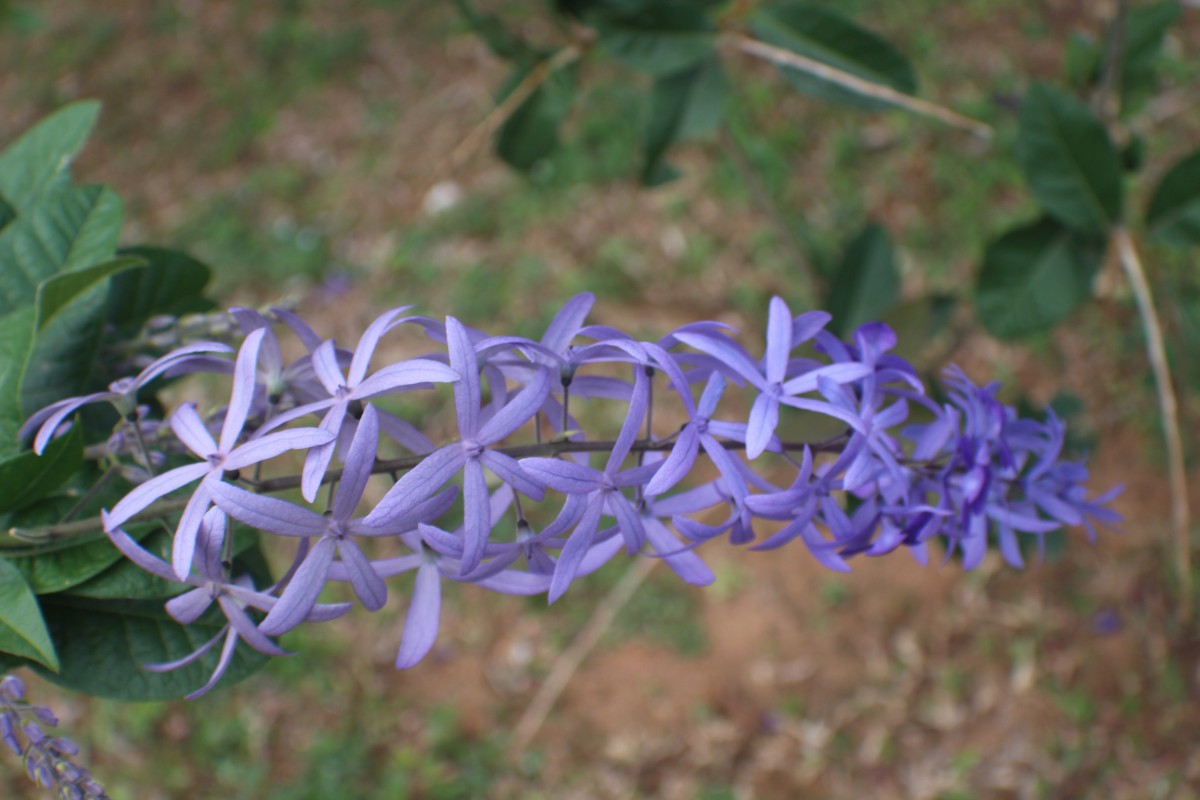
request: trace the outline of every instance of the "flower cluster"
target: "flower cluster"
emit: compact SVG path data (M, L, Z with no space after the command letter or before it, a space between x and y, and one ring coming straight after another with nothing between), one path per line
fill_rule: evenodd
M102 786L92 778L89 771L71 762L71 758L78 754L78 747L69 739L48 735L41 726L56 727L59 720L48 707L30 705L24 701L25 685L17 676L5 675L0 680L0 739L9 750L23 759L29 778L44 788L55 790L58 797L64 800L107 800L108 796Z
M26 427L39 452L83 402L114 401L128 414L149 377L206 369L231 376L229 401L208 413L185 402L162 424L137 418L160 435L113 438L108 447L147 466L145 479L103 515L103 528L122 553L148 571L193 588L167 602L167 611L180 622L192 622L215 601L229 622L221 634L184 660L149 667L164 670L190 663L222 641L220 664L200 695L220 680L239 640L266 654L282 654L273 638L306 621L328 620L348 611L351 603L317 604L328 581L348 582L357 600L370 611L386 605L390 576L416 572L396 665L409 668L429 653L438 632L442 581L468 582L502 593L562 597L575 579L600 567L620 551L660 558L684 581L703 586L714 579L697 550L716 537L766 550L800 538L822 565L844 572L854 554L878 556L904 546L923 562L933 540L974 568L994 540L1009 563L1021 566L1020 536L1039 540L1057 527L1115 521L1108 494L1088 499L1084 466L1060 460L1064 427L1052 414L1043 422L1022 418L956 370L949 371L945 405L930 400L913 367L894 354L895 335L885 324L864 324L847 343L825 331L830 316L817 310L794 316L781 298L771 300L762 356L747 351L720 322L694 322L651 342L586 320L594 299L585 293L564 304L540 340L486 334L448 316L443 322L395 308L372 322L351 352L320 336L294 314L278 313L305 352L288 364L270 319L247 309L232 309L243 335L235 354L215 343L190 344L152 363L142 374L107 392L62 402L33 417ZM231 538L246 527L295 542L293 566L272 586L256 587L230 573ZM191 493L176 524L170 565L149 554L122 527L180 506L164 497L188 486ZM453 398L454 428L433 433L394 413L411 395ZM427 353L372 368L378 344L405 331ZM262 465L293 451L304 456L300 475L263 478ZM787 432L806 420L823 424L830 435L821 441L792 441ZM363 502L372 480L394 481L373 507ZM297 488L302 502L270 494ZM177 463L185 462L155 476L155 464ZM609 420L603 434L595 433L593 419ZM369 541L393 540L390 551Z

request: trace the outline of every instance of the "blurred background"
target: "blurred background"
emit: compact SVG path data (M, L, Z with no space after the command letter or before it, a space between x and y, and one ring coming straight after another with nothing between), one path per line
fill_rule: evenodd
M1200 798L1200 637L1177 620L1157 409L1133 304L1115 264L1104 266L1093 302L1054 331L1012 345L981 332L968 301L934 310L929 295L967 296L985 239L1032 214L1033 204L1012 151L1018 100L1031 80L1061 76L1065 41L1074 34L1101 38L1113 4L1070 0L839 2L837 8L892 40L917 66L923 95L996 127L992 144L911 114L844 109L790 91L768 64L735 59L724 129L671 151L682 177L657 189L638 185L645 83L607 60L588 65L578 110L567 118L562 147L523 176L497 160L483 131L508 67L494 57L452 4L388 0L91 0L0 1L0 147L55 108L84 97L103 101L101 119L75 170L78 180L110 184L126 202L125 242L180 246L213 266L219 301L255 305L291 301L321 333L350 343L380 310L407 302L497 332L538 333L566 297L585 289L599 296L592 320L655 336L690 320L721 319L758 338L773 293L800 310L820 301L812 286L836 270L847 241L872 220L896 242L903 300L891 314L907 356L931 374L954 361L978 381L1003 380L1005 401L1067 413L1076 447L1090 451L1096 492L1122 482L1125 525L1089 546L1082 531L1069 531L1045 562L1014 572L996 554L970 575L952 563L921 568L905 554L856 562L852 575L826 573L799 546L765 555L715 546L703 552L718 574L716 586L696 591L660 567L638 588L577 672L530 745L514 753L511 731L550 669L630 566L622 559L576 585L559 605L451 589L434 653L413 671L393 670L403 605L283 637L300 654L198 701L128 705L73 696L31 679L30 697L53 705L113 798L785 798ZM1170 103L1156 109L1154 154L1163 164L1200 145L1200 12L1188 11L1170 33L1160 69ZM1200 372L1190 358L1200 301L1167 320L1185 404ZM532 40L555 34L542 4L483 3ZM0 759L4 797L38 797L12 759ZM1168 263L1159 291L1188 286L1195 262Z

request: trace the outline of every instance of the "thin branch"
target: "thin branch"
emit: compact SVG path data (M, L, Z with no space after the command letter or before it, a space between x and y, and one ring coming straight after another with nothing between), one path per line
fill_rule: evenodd
M863 96L887 102L915 113L934 118L956 128L962 129L984 140L991 140L993 128L986 123L964 116L945 107L904 93L786 49L774 46L741 34L728 34L724 37L738 50L780 66L794 69L814 75Z
M1147 353L1156 384L1168 464L1168 477L1171 500L1172 531L1175 544L1181 595L1179 613L1182 622L1190 619L1192 611L1192 595L1190 512L1186 481L1186 470L1178 417L1178 406L1164 344L1162 330L1142 264L1131 236L1126 228L1119 226L1113 230L1112 241L1133 291L1145 333Z
M20 544L7 545L0 539L0 551L7 546L24 547L31 543L50 543L102 530L102 521L98 516L87 519L39 526L8 528L7 536L20 540ZM491 449L513 458L550 457L571 453L596 452L610 452L617 444L613 441L580 441L558 439L553 441ZM272 493L300 487L302 479L298 474L256 481L243 476L238 481L260 493ZM189 498L184 497L155 502L128 520L134 522L157 518L183 510ZM815 453L830 452L844 445L848 435L843 433L817 442L785 442L781 444L783 451L801 451L807 448ZM423 454L397 459L376 461L371 474L396 473L414 468L426 458ZM662 441L636 441L630 448L633 453L664 452L674 447L674 435ZM335 483L342 478L342 469L329 469L321 483ZM728 441L722 443L727 450L739 450L745 446L742 442Z
M1114 17L1110 24L1103 64L1092 98L1092 108L1099 118L1112 122L1119 118L1120 104L1119 77L1123 61L1127 29L1128 0L1118 0Z
M494 107L460 142L448 156L448 172L452 173L458 170L511 116L554 72L571 64L583 54L583 48L576 43L560 49L549 58L539 62L502 101Z
M658 564L658 559L643 557L635 560L605 598L596 608L591 617L567 649L562 652L536 694L515 727L509 752L512 757L520 755L528 746L541 728L550 711L581 665L610 627L621 609Z

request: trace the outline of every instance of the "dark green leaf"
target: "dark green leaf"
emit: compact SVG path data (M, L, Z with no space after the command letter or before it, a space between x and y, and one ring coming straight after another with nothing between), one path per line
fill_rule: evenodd
M120 553L107 539L101 538L72 547L65 548L34 556L9 559L11 563L17 568L36 594L43 595L74 589L110 569L121 557Z
M634 69L659 76L680 72L709 58L714 53L716 42L716 28L703 5L685 0L649 0L636 4L610 4L605 8L594 10L586 15L586 21L595 28L601 45L616 58Z
M20 213L27 211L42 190L58 182L67 175L71 161L82 147L93 127L101 106L97 101L81 101L67 106L38 123L0 154L0 194Z
M1153 236L1162 241L1186 246L1200 244L1200 149L1177 162L1164 176L1152 195L1147 214L1147 224Z
M1039 204L1045 213L1080 231L1102 233L1121 220L1123 189L1120 160L1104 126L1080 100L1059 89L1039 82L1029 89L1022 106L1018 142L1018 154L1027 179Z
M665 161L666 152L674 142L687 136L702 135L714 129L721 121L727 87L719 60L714 58L700 65L676 74L659 77L651 90L648 116L644 136L644 157L642 181L645 186L657 186L674 179L679 173Z
M22 379L20 400L23 411L29 414L67 396L78 396L93 388L92 375L97 363L103 330L108 287L104 285L95 285L71 301L36 334Z
M37 327L40 332L59 311L82 293L107 280L112 275L132 268L144 266L145 262L133 257L118 257L75 271L58 274L44 281L38 286L36 298L37 308Z
M0 196L0 232L10 223L16 219L16 210Z
M210 270L206 265L186 253L159 247L137 246L120 249L119 255L138 259L146 264L145 268L123 272L112 277L107 321L125 335L134 335L149 317L159 314L181 315L189 313L207 311L213 307L213 303L203 297L203 291L210 278Z
M909 94L917 92L917 80L911 64L890 42L823 5L805 2L768 2L758 7L750 18L752 29L763 41L810 58L872 82ZM795 89L826 100L866 108L886 107L886 102L865 97L839 85L793 68L783 68L783 75Z
M899 299L900 279L896 256L890 237L882 226L872 223L864 227L848 246L841 264L832 281L825 306L833 318L828 329L840 336L844 336L863 323L877 320Z
M0 513L9 513L25 509L58 489L78 471L83 463L83 442L79 429L73 429L65 435L51 441L41 457L30 451L0 461Z
M1125 36L1121 65L1122 115L1128 115L1137 111L1153 93L1156 87L1158 62L1166 32L1176 22L1181 10L1180 4L1175 0L1131 9L1127 15Z
M499 131L495 144L497 155L516 170L527 171L557 148L559 140L559 127L569 111L575 92L575 71L571 69L556 69L513 112ZM517 66L501 95L501 100L518 87L533 70L548 69L547 62L539 62L531 66Z
M1098 78L1103 52L1102 47L1092 38L1077 32L1068 37L1063 58L1064 79L1067 85L1078 92L1087 92L1093 88Z
M90 186L81 188L61 187L47 191L37 206L0 232L0 314L5 314L33 299L38 285L58 272L85 268L113 257L124 210L120 199L106 187Z
M34 305L30 304L0 317L0 455L18 452L17 433L25 418L20 405L20 389L22 374L32 346L35 317Z
M975 300L979 315L986 329L997 337L1010 339L1046 330L1067 317L1089 296L1092 280L1102 264L1104 249L1104 239L1081 235L1048 218L1043 218L1035 223L1010 231L987 246Z
M528 43L508 29L496 15L477 11L467 0L455 0L455 4L473 30L497 57L507 60L525 59L535 56L535 50Z
M38 670L52 682L88 695L128 701L166 700L181 697L197 689L206 683L219 657L220 643L195 663L171 672L153 673L142 668L147 664L167 662L183 658L220 634L225 618L210 613L194 624L182 626L166 614L160 601L98 601L62 593L44 597L46 620L59 652L62 667L57 675ZM228 686L247 677L265 664L266 657L240 644L221 686Z
M59 668L59 660L36 597L17 569L5 559L0 558L0 651L31 659L56 672Z

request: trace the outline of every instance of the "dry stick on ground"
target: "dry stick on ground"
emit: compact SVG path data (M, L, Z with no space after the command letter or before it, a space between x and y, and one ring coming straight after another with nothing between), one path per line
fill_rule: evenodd
M610 628L617 614L659 562L653 557L638 557L596 609L586 624L566 650L562 652L532 701L515 727L509 752L511 757L517 757L527 748L542 726L552 708L584 660L595 647L604 633Z
M1133 291L1146 336L1146 348L1156 385L1167 455L1171 506L1172 530L1177 553L1181 598L1179 612L1181 621L1188 621L1192 612L1192 595L1190 513L1186 481L1186 471L1178 419L1178 408L1158 317L1142 264L1128 230L1118 225L1112 232L1112 243Z
M993 132L991 126L957 113L943 106L900 92L885 85L874 82L808 57L783 48L774 46L741 34L728 34L725 38L736 49L782 67L788 67L817 76L863 96L887 102L915 113L935 118L949 125L969 132L984 140L990 140Z

